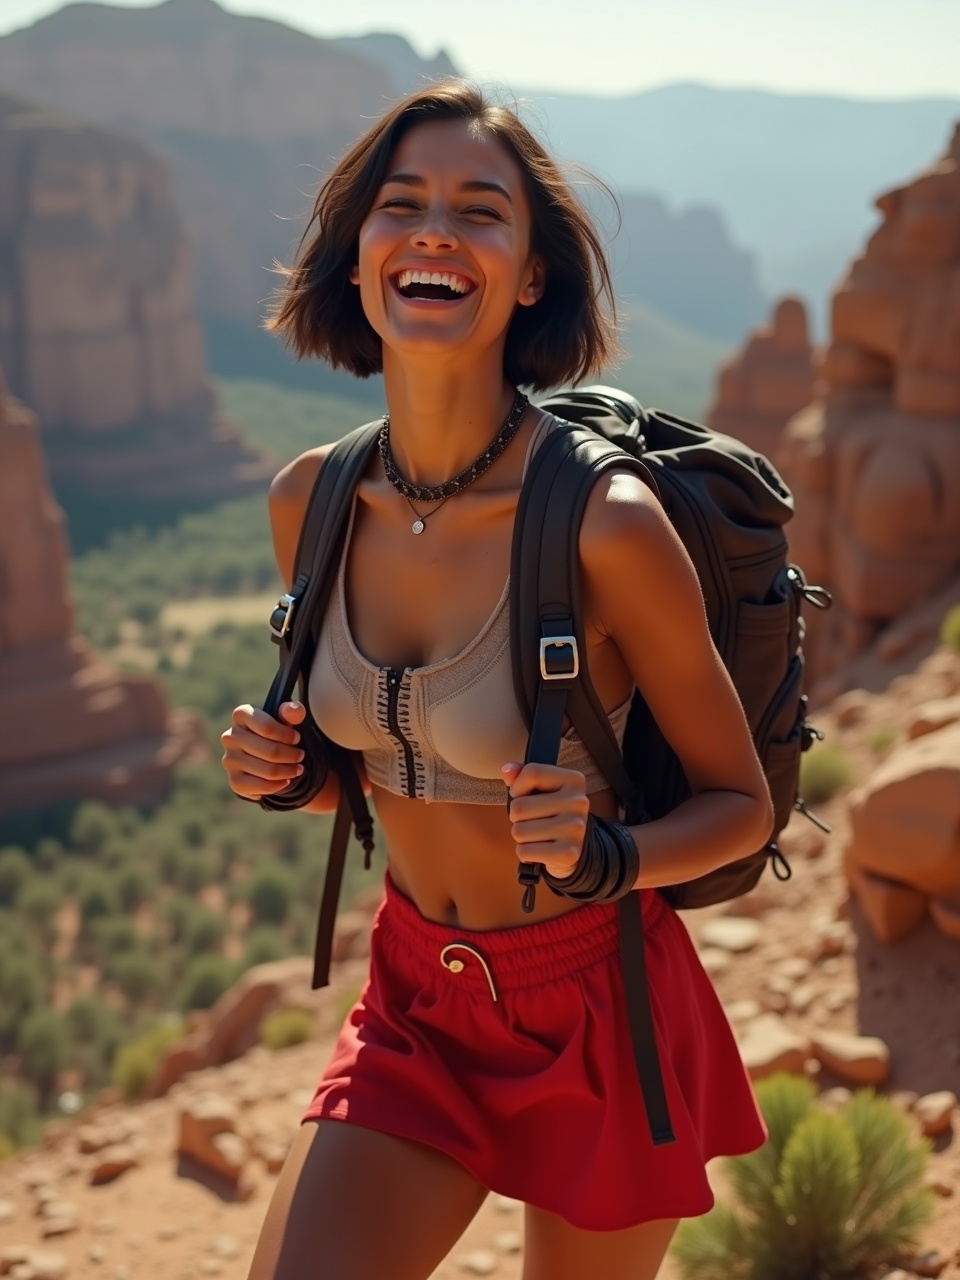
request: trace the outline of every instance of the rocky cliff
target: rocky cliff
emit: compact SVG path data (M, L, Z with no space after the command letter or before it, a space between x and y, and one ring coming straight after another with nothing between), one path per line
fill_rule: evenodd
M198 732L191 718L170 712L159 684L147 677L121 673L100 660L83 640L72 634L72 615L67 578L67 545L63 516L48 487L36 419L0 385L0 723L0 812L41 807L63 799L92 796L115 802L154 803L164 794L173 766L198 746Z
M13 392L36 410L45 432L55 482L62 476L88 489L124 484L129 494L178 496L187 490L211 496L234 493L263 480L269 467L220 414L206 373L203 340L194 299L192 257L183 226L172 202L169 174L143 143L6 95L0 95L0 334L0 361Z
M733 355L719 370L714 400L707 412L706 423L715 430L736 437L776 461L782 434L787 422L814 399L814 351L809 337L805 307L800 300L788 298L778 302L770 323L755 330L742 349Z
M822 396L788 424L783 467L797 499L798 516L790 527L791 549L811 580L826 584L834 592L834 609L812 620L809 648L812 675L821 680L820 696L826 697L854 684L881 681L894 663L909 669L925 647L929 649L943 613L960 595L960 124L943 156L914 180L881 196L876 203L884 220L833 295L831 340L821 366Z

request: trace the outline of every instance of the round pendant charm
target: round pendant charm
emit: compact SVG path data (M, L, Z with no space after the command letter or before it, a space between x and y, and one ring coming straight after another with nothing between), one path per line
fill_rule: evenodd
M412 532L416 535L421 534L425 528L425 522L419 518L412 524Z

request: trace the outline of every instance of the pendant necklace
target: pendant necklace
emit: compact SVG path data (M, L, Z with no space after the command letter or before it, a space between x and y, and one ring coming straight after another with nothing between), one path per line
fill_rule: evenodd
M386 477L392 486L407 502L416 517L410 528L418 536L425 531L427 518L431 516L450 498L461 492L481 476L504 451L517 432L529 402L526 396L517 390L509 414L489 446L470 464L455 476L439 485L431 486L412 484L402 477L397 469L390 446L389 433L389 414L385 414L378 438L378 446ZM414 501L436 503L431 511L421 515L413 505Z

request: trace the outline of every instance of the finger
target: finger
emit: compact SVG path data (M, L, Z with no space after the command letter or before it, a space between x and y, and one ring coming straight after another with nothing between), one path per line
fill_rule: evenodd
M530 795L510 799L509 814L512 821L516 822L549 818L553 817L560 818L568 815L584 819L589 811L589 800L586 794L577 792L571 788L565 787L557 791L538 791Z
M241 752L234 754L224 754L223 765L231 776L246 774L265 780L273 781L281 780L285 783L303 774L303 766L295 764L276 764Z
M300 736L296 729L282 723L259 708L254 708L248 703L234 708L231 725L246 727L262 737L286 743L295 743L299 741Z
M235 793L248 799L256 799L263 795L270 795L282 790L287 785L287 781L278 781L270 782L251 774L240 773L230 776L230 786Z
M228 753L235 751L240 753L276 763L297 764L304 760L304 751L298 746L265 738L247 728L240 727L229 730L220 737Z
M577 822L559 822L555 819L540 821L515 823L512 827L512 837L517 845L526 845L553 842L556 850L566 852L574 849L579 855L586 829L586 824Z
M278 716L282 722L288 725L300 724L306 718L306 709L301 703L294 701L282 703L278 711Z
M511 796L517 797L538 792L556 792L566 786L585 791L585 781L582 773L552 765L529 763L523 766L509 787Z
M562 878L569 876L578 864L579 853L568 848L560 850L554 842L544 841L516 847L518 860L523 863L542 863L552 875Z

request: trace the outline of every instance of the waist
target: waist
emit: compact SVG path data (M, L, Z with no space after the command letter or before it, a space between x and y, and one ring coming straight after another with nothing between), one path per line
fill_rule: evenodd
M486 930L472 930L426 918L411 899L401 892L388 872L385 881L385 897L374 924L374 945L402 949L405 966L421 969L424 975L436 975L438 963L458 974L458 981L465 989L485 993L489 988L488 972L494 977L497 991L534 987L558 980L615 955L619 949L619 905L602 903L581 905L556 917L522 925ZM645 927L651 927L667 905L656 890L643 890L629 897L642 912Z

